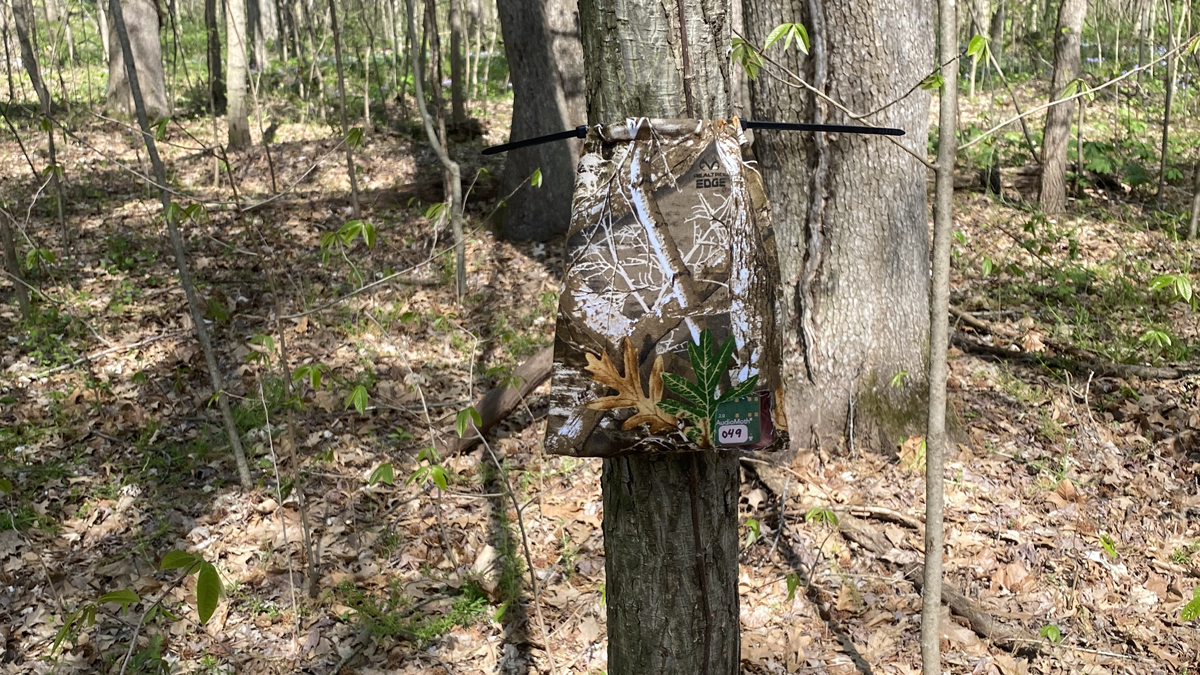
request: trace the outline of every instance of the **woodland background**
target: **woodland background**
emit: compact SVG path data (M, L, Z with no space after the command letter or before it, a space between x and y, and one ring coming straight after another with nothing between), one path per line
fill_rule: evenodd
M5 254L0 313L0 673L460 673L609 673L600 463L543 454L548 368L576 146L564 143L521 155L482 157L483 146L591 123L622 90L650 98L654 90L588 75L611 49L579 30L575 6L558 0L427 0L417 6L392 0L125 0L122 31L109 5L88 0L10 0L0 11L5 64L0 142L0 228ZM1198 669L1200 599L1200 391L1195 258L1200 169L1196 4L1183 0L981 0L959 3L960 59L937 74L928 33L903 33L905 12L928 18L934 9L912 0L828 1L824 11L899 18L886 44L921 43L909 69L852 42L832 61L829 92L848 85L850 72L908 94L908 152L865 144L915 170L834 161L863 193L906 193L920 220L913 256L928 257L925 159L937 152L937 89L957 85L960 97L951 254L950 445L946 454L946 591L942 666L953 673L1188 673ZM874 397L900 397L924 380L922 355L826 375L824 421L783 457L742 457L737 505L742 671L750 673L917 673L920 591L911 567L923 557L925 440ZM793 60L822 88L810 10L751 0L731 6L720 44L694 30L693 60L727 82L729 114L770 113ZM902 318L926 312L923 286L904 297L878 292L889 280L848 274L844 285L871 298L883 341L925 335ZM793 212L774 179L771 140L761 149L778 225ZM845 150L838 139L805 141L809 158ZM826 341L826 349L873 351L848 335ZM125 54L137 67L140 97L130 90ZM579 6L584 27L598 10L594 1ZM678 42L651 43L677 59ZM713 3L686 0L697 15Z

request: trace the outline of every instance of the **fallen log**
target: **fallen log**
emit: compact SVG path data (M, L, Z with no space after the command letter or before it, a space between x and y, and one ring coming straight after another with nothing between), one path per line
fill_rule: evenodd
M474 406L480 418L480 424L477 428L473 420L463 435L446 443L446 451L453 454L462 452L472 447L486 433L506 418L539 386L551 376L553 361L553 345L544 348L517 367L512 376L483 395Z

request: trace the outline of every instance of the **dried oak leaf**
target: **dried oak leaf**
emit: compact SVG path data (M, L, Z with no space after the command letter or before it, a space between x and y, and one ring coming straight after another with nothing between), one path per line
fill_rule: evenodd
M638 411L623 423L622 429L629 430L643 423L648 424L651 433L658 433L676 428L676 418L658 408L658 403L662 400L663 390L662 374L663 370L663 359L660 354L653 364L649 380L649 395L644 394L638 371L638 351L626 337L623 341L624 371L626 375L622 376L617 370L607 353L602 353L599 358L589 353L585 354L588 364L585 368L593 374L593 381L616 390L618 394L599 398L587 404L588 408L594 410L610 410L633 407Z

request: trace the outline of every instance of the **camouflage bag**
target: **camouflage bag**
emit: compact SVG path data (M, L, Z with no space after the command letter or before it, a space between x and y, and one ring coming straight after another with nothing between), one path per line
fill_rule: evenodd
M593 456L744 448L775 449L787 445L786 421L783 414L776 304L779 276L769 211L759 174L744 156L745 139L738 120L658 120L638 118L619 124L589 128L578 172L557 323L552 387L545 448L556 455Z

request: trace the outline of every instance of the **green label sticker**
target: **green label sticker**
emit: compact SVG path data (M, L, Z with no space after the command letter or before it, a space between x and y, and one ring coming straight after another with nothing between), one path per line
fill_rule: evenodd
M715 439L719 445L732 446L753 445L759 442L761 435L761 412L760 395L751 394L744 397L737 398L722 404L717 409L713 426Z

